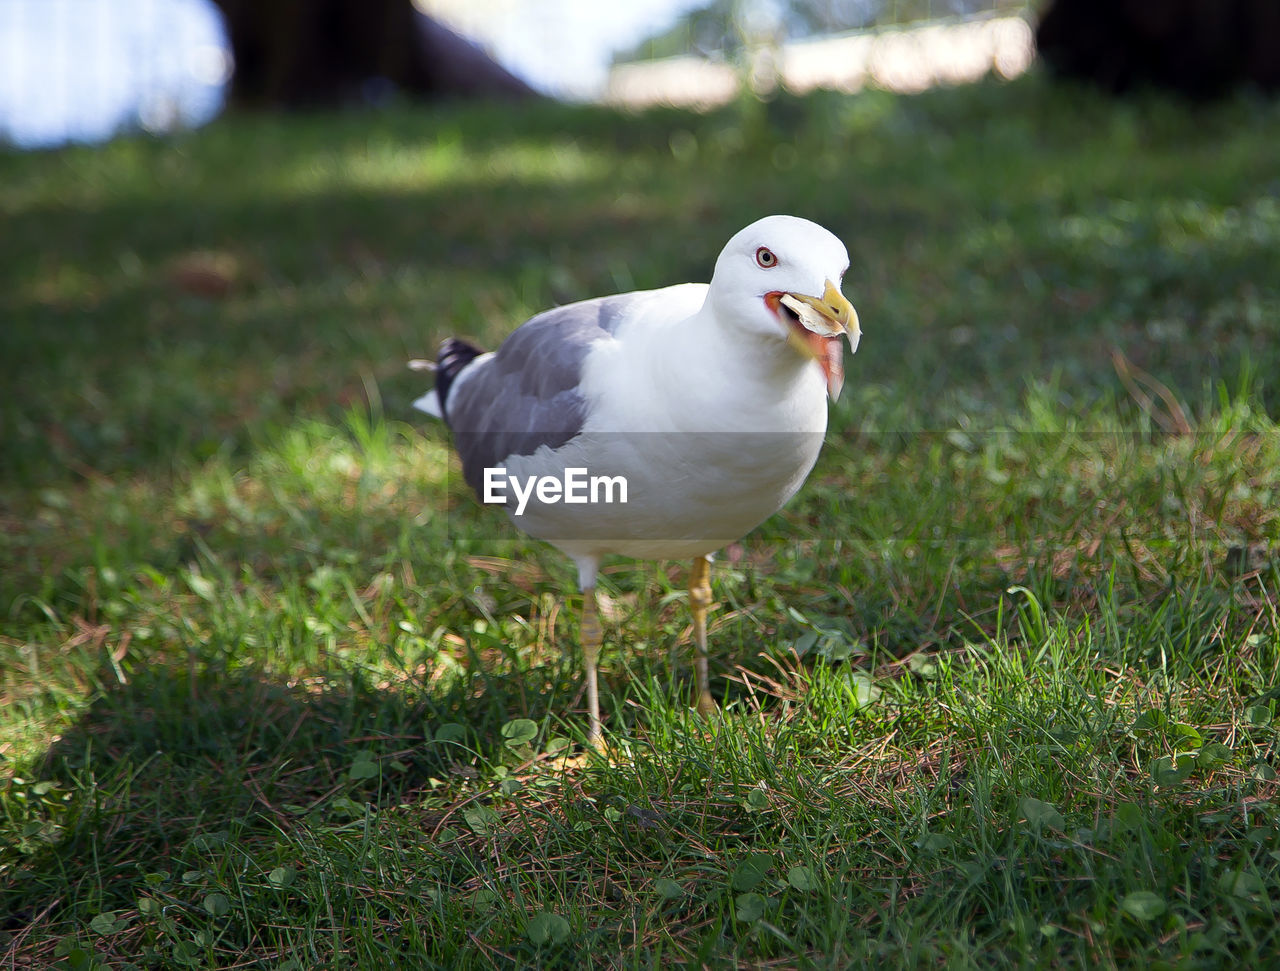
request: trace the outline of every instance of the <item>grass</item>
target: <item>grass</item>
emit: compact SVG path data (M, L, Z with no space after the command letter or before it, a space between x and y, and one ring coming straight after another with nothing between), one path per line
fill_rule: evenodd
M1252 100L1194 109L1155 99L1119 105L1031 77L906 97L877 93L746 103L706 116L561 107L394 109L382 114L231 118L174 139L0 157L0 469L0 967L263 968L610 966L1265 967L1280 955L1280 814L1276 711L1280 634L1280 340L1280 188L1273 161L1280 111ZM719 560L712 674L725 714L714 726L691 717L682 564L612 563L606 573L605 694L614 759L565 763L584 731L571 566L469 498L440 430L410 412L421 381L402 367L454 331L493 343L528 314L560 300L705 277L731 232L771 210L815 217L849 242L847 287L866 330L818 467L797 500Z

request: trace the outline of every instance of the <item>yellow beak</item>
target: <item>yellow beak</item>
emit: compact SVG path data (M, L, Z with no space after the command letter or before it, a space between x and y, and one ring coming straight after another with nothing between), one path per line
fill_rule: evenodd
M814 309L821 318L829 323L830 329L827 335L848 332L852 334L859 334L859 322L857 312L845 296L831 281L827 279L822 297L817 297L792 293L786 295ZM802 318L802 322L810 329L817 333L811 323L812 318L807 320Z
M855 351L860 337L860 325L856 310L835 284L827 279L822 297L793 293L777 294L775 310L788 324L788 343L820 364L826 379L829 395L833 401L838 398L843 382L843 347L839 337L847 334Z

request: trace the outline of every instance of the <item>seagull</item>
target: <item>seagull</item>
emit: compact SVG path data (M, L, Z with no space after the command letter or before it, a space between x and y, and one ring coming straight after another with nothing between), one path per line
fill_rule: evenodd
M601 560L610 553L641 559L691 559L688 596L693 622L697 710L709 719L717 709L709 689L706 620L711 605L711 554L746 534L780 509L798 491L817 460L827 425L827 399L836 400L843 384L844 340L856 351L860 335L858 315L840 288L850 261L843 243L825 227L791 215L772 215L752 223L731 237L717 258L710 284L688 283L585 300L541 312L516 328L493 353L458 338L445 339L435 362L411 362L412 367L435 371L435 386L413 405L448 424L466 481L485 504L503 505L514 526L561 549L576 564L583 601L579 632L585 670L590 746L603 748L597 670L602 637L595 590Z

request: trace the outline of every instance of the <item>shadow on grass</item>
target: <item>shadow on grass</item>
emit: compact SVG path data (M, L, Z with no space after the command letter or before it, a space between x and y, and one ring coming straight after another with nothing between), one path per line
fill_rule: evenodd
M387 667L366 669L350 658L320 663L321 674L294 683L255 666L240 664L224 646L197 646L184 659L176 645L132 651L123 669L106 658L94 676L103 688L91 706L13 786L25 789L26 818L14 821L6 878L0 889L0 940L16 947L35 928L72 933L97 912L136 910L138 895L156 881L160 894L183 874L208 870L211 856L227 866L247 866L252 850L280 839L294 840L362 818L367 804L377 810L399 807L420 815L425 839L464 797L495 783L495 766L511 766L523 756L504 745L502 727L516 717L534 720L543 738L582 733L581 672L576 649L531 662L504 655L495 637L475 637L452 655L453 675L442 677L446 664L409 658L399 680L387 681ZM609 733L646 733L645 683L693 699L685 606L676 602L643 647L626 643L632 625L625 620L607 628L609 648L602 689ZM765 686L779 675L777 632L732 619L713 634L713 693L736 712L777 702ZM499 581L506 597L527 595ZM481 617L462 604L458 616Z
M27 782L30 812L14 850L21 859L0 891L0 927L11 935L36 920L56 923L62 910L131 909L141 873L193 869L213 841L233 844L329 819L343 820L369 803L378 807L418 801L426 810L443 805L429 791L451 779L472 779L497 739L505 705L514 699L477 691L469 679L441 692L426 695L410 686L375 685L351 670L297 684L284 683L252 670L229 671L194 658L191 669L162 661L138 666L122 685L108 664L98 675L111 685L49 749ZM525 684L520 691L535 715L547 710L540 686ZM445 741L431 741L446 723L466 727Z
M374 672L349 659L320 663L323 673L296 683L237 661L218 646L196 648L185 658L175 656L175 646L131 652L124 668L105 659L94 677L103 687L89 709L18 779L8 784L25 789L26 819L14 820L7 878L0 886L0 932L15 940L36 924L55 926L70 915L132 909L149 873L179 874L206 866L211 845L240 846L360 817L366 803L377 809L411 804L422 814L425 833L459 797L494 778L493 766L513 761L501 730L512 718L532 718L544 736L581 733L581 674L575 649L532 664L503 655L494 638L477 638L452 654L453 675L442 677L443 663L408 661L400 679L389 683L385 666ZM667 649L634 653L624 646L628 670L606 675L603 690L613 732L629 731L618 719L644 719L630 699L630 680L669 680ZM741 687L723 676L740 665L757 665L760 674L775 670L749 639L733 645L727 635L716 649L716 696L741 697ZM687 687L689 646L681 641L677 691Z

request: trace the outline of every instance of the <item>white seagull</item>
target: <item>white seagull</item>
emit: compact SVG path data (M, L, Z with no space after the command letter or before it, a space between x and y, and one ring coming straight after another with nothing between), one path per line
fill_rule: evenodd
M545 311L519 326L493 353L456 338L445 339L435 365L435 388L413 404L448 423L466 480L485 502L502 503L515 526L558 547L576 562L582 594L581 641L586 673L590 745L602 746L596 667L602 638L595 595L597 571L606 553L653 559L692 558L688 597L693 619L698 710L708 717L716 710L708 686L706 616L711 603L710 554L750 531L781 508L798 491L816 461L827 425L827 398L836 399L843 383L843 337L856 350L860 334L857 314L839 288L850 261L841 240L814 222L782 214L757 220L732 237L718 257L710 284L690 283L587 300Z

